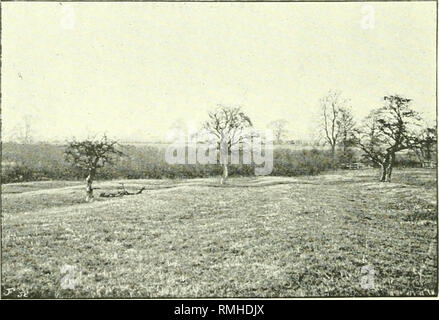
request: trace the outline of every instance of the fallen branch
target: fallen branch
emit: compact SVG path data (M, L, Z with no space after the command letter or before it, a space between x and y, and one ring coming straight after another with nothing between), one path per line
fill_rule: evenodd
M130 195L137 195L142 193L146 188L144 187L143 187L136 192L132 192L134 193L129 192L124 188L122 189L124 190L113 193L109 192L104 192L100 193L100 197L120 197Z

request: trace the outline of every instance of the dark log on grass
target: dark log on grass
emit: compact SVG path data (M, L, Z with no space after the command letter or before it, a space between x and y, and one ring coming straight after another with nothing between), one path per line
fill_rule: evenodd
M143 187L136 192L132 193L125 190L125 189L121 191L113 193L108 192L102 192L100 195L100 197L120 197L130 195L137 195L142 193L142 192L147 188Z

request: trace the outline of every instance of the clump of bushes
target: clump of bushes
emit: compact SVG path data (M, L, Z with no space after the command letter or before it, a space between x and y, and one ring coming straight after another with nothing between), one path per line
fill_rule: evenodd
M272 175L283 176L317 175L323 171L334 167L332 156L327 151L314 149L295 151L288 149L274 149L273 158L274 163Z
M394 166L396 167L405 168L422 167L421 163L418 158L414 152L410 151L404 154L397 154L396 153Z

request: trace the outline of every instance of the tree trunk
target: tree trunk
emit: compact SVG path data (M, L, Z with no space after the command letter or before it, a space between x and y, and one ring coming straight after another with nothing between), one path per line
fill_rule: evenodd
M343 134L343 152L344 156L346 156L347 148L348 140L347 136L347 132L345 131Z
M390 155L387 167L386 180L384 181L389 182L391 182L391 178L393 166L394 164L395 156L394 154L390 154Z
M336 166L336 149L335 151L336 145L334 144L332 146L331 144L331 149L332 161L332 165L334 169Z
M392 166L390 163L387 168L386 177L385 181L387 182L391 182Z
M89 174L86 179L86 200L87 202L91 202L93 199L93 190L92 185L94 178L94 172L92 171L90 171Z
M386 181L387 173L387 167L386 163L382 163L381 165L380 163L381 169L381 175L380 182L384 182Z
M395 154L393 153L388 153L386 156L384 161L381 165L381 177L380 181L383 182L390 182L391 180L391 176L394 162L395 158Z
M228 176L228 168L227 164L223 164L223 171L222 176L220 182L221 185L224 184Z

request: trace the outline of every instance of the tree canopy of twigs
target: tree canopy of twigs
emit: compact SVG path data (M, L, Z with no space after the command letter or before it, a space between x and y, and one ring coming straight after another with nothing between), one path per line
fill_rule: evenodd
M117 142L109 139L108 139L106 135L99 139L88 139L80 141L73 140L69 142L65 150L65 156L67 161L72 163L76 167L81 169L87 174L86 183L87 184L86 191L86 200L91 201L93 197L93 190L92 186L97 170L107 165L113 164L114 159L123 155L121 151L117 149Z
M337 145L342 145L345 151L352 143L352 135L355 124L351 111L348 104L348 100L343 98L340 92L335 91L331 91L320 100L321 116L322 121L321 126L324 141L331 147L331 153L334 160L336 155L335 151Z
M228 156L231 148L235 146L247 138L248 136L245 130L253 125L249 117L242 111L241 107L235 107L218 105L216 109L208 113L208 118L203 125L203 129L208 133L214 136L217 143L223 156L222 158L223 172L221 180L222 185L228 177L228 170L227 166Z
M398 95L384 96L384 105L376 109L372 110L356 133L356 142L363 152L365 157L369 159L381 167L381 181L390 181L396 153L403 150L418 148L420 141L419 137L420 123L421 118L418 113L411 108L411 99L405 98Z
M414 151L418 157L420 161L432 161L435 153L437 153L437 126L424 126L420 134L417 138L415 145Z
M273 121L268 124L268 128L269 128L273 131L273 135L275 139L276 144L281 144L283 140L286 136L288 130L287 129L288 121L284 119L278 119Z

